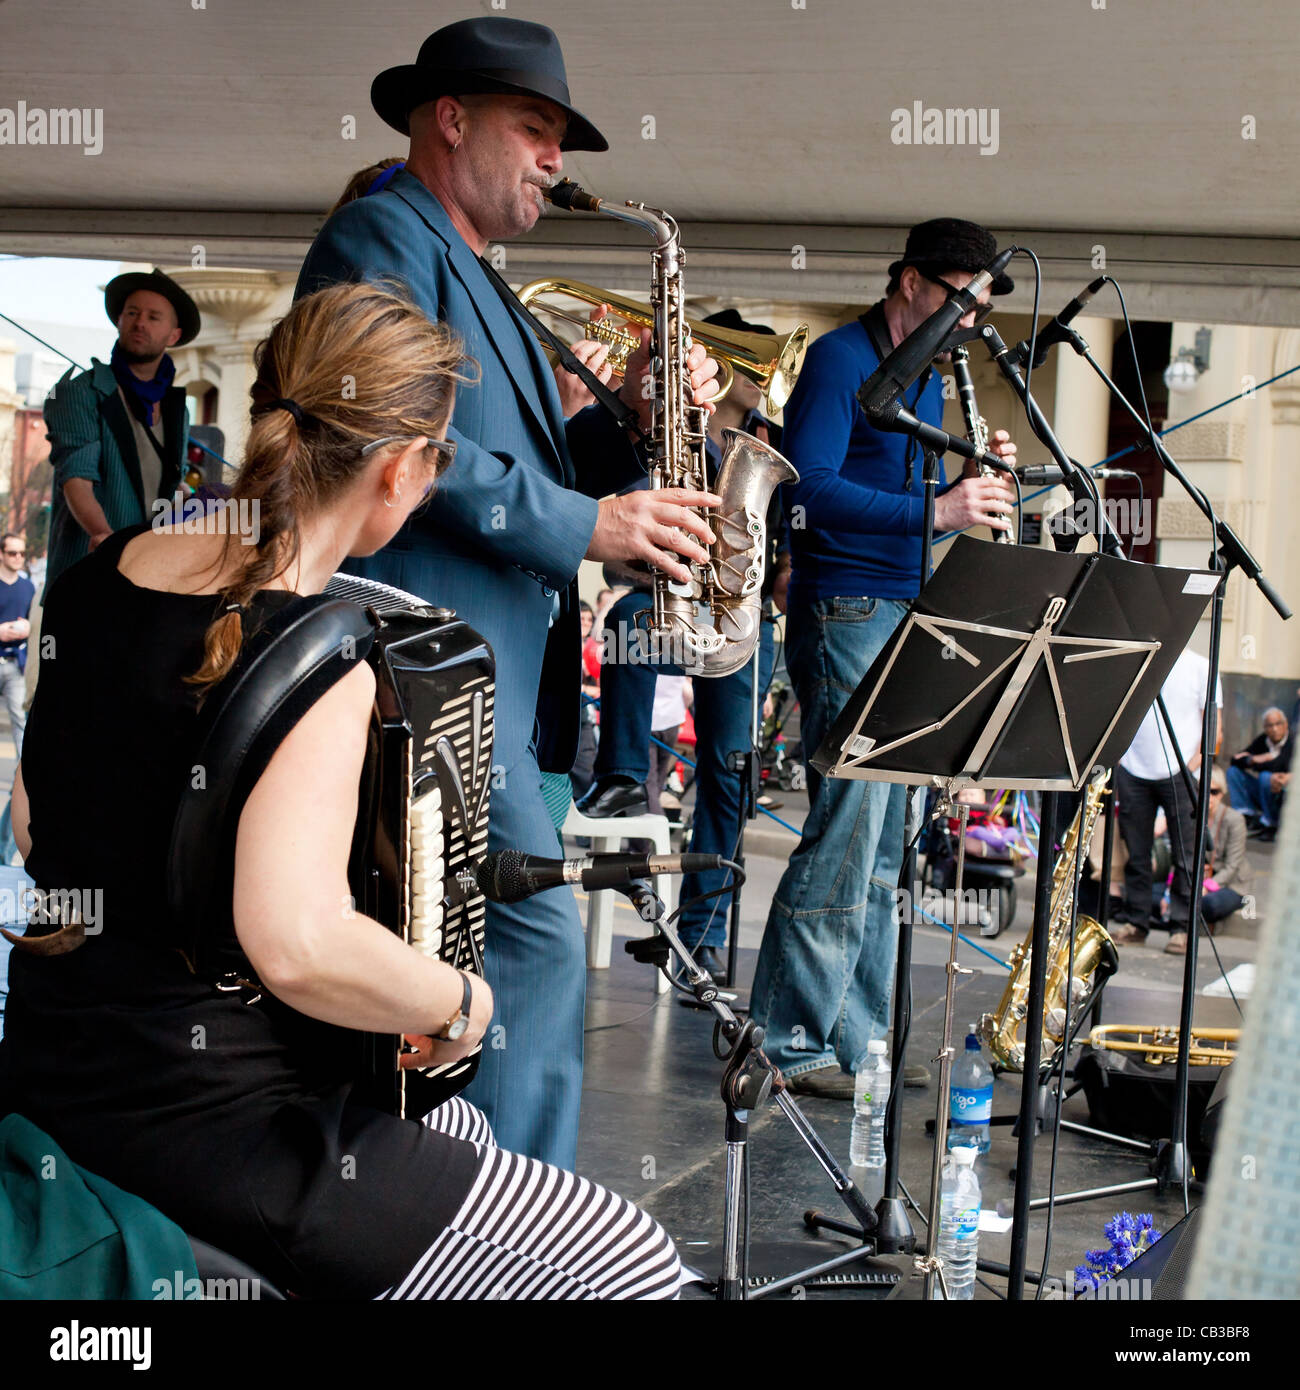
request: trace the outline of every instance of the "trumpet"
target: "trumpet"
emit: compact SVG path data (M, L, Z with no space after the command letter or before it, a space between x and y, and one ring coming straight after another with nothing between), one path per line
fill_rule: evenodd
M987 452L989 437L987 424L977 407L974 386L969 366L969 350L962 344L952 348L951 360L966 429L969 440L983 455ZM998 531L995 538L998 543L1015 543L1017 538L1008 531ZM983 476L996 476L999 470L981 461L978 469Z
M1146 1064L1155 1065L1175 1059L1179 1051L1180 1029L1176 1026L1127 1024L1111 1024L1094 1027L1088 1036L1091 1048L1141 1054ZM1206 1028L1194 1027L1189 1045L1189 1064L1195 1066L1227 1066L1235 1060L1241 1030L1233 1028Z
M611 346L607 361L616 375L623 375L630 355L641 345L641 327L654 328L654 309L626 296L566 278L542 278L525 285L516 296L529 310L580 327L584 336ZM780 411L787 402L799 374L808 345L809 325L801 324L784 336L730 330L688 318L685 323L693 342L702 343L719 364L718 387L712 400L720 400L730 391L737 371L756 385L763 394L763 409L768 415ZM596 307L608 306L625 327L605 319L592 321L546 300L568 298Z

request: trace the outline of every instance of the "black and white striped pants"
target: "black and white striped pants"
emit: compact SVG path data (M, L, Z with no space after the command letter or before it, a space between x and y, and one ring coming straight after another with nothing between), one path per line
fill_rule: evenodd
M474 1144L483 1157L475 1180L455 1217L403 1279L379 1297L386 1299L455 1299L564 1300L671 1299L677 1297L681 1268L671 1240L657 1223L633 1204L598 1185L562 1169L497 1148L486 1116L474 1106L457 1096L424 1118L426 1126Z

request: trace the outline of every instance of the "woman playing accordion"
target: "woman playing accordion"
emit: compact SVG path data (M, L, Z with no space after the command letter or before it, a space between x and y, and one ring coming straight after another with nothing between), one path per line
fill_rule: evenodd
M6 1104L48 1132L75 1161L148 1200L192 1235L225 1249L297 1295L341 1297L673 1298L680 1268L665 1232L627 1201L573 1174L496 1148L482 1113L455 1097L419 1120L397 1118L359 1095L344 1041L363 1033L407 1036L403 1066L427 1068L468 1056L482 1041L494 1008L484 980L417 951L359 908L349 882L361 776L374 724L376 678L366 660L337 662L337 675L285 732L241 804L228 868L211 897L220 980L195 955L191 924L168 897L168 849L181 800L221 771L200 765L203 708L258 636L303 595L319 594L344 559L384 547L429 495L454 451L442 442L465 363L455 338L398 296L371 285L336 285L299 302L259 349L254 418L233 500L253 508L256 540L179 525L118 532L55 582L44 612L44 661L14 798L14 827L40 889L103 888L98 925L32 926L14 956L0 1074Z

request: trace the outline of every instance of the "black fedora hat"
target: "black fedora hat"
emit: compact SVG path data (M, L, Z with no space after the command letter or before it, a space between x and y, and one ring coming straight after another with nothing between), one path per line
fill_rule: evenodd
M497 16L473 18L452 23L430 35L421 46L415 63L381 71L372 84L371 101L376 113L391 127L409 136L409 114L416 106L444 95L496 93L540 96L563 108L569 119L562 150L607 151L609 142L571 104L563 58L557 35L545 25Z
M702 320L704 323L738 332L757 333L775 336L775 330L767 325L747 322L735 308L727 308L711 314Z
M170 302L176 314L182 334L175 346L183 346L197 336L201 327L201 315L195 303L182 287L155 267L152 272L128 272L114 278L105 286L105 306L107 315L116 327L130 294L143 290L161 295Z
M985 268L997 255L997 243L992 233L976 223L954 218L936 218L917 225L909 231L903 257L889 266L890 279L896 279L909 264L919 269L938 271L949 269L965 271L973 274ZM1014 290L1014 281L1004 271L994 279L990 292L995 295L1004 295Z

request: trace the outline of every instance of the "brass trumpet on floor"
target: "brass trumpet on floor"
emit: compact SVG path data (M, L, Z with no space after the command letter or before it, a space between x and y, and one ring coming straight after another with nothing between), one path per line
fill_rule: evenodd
M1126 1024L1107 1024L1092 1028L1088 1041L1091 1048L1141 1054L1147 1064L1156 1065L1176 1059L1179 1047L1180 1029L1175 1026ZM1233 1028L1207 1028L1193 1027L1189 1050L1189 1065L1227 1066L1235 1060L1241 1030Z
M616 375L623 375L629 357L641 344L641 327L654 328L653 309L621 294L564 278L550 278L531 281L518 292L518 299L533 312L578 326L584 337L610 344L608 361ZM701 343L719 363L718 389L713 399L719 400L729 392L737 370L763 392L763 410L769 415L780 411L788 400L799 373L808 344L809 327L802 323L786 336L736 331L689 319L685 321L693 342ZM619 322L610 318L593 321L547 300L569 298L596 307L607 305Z

